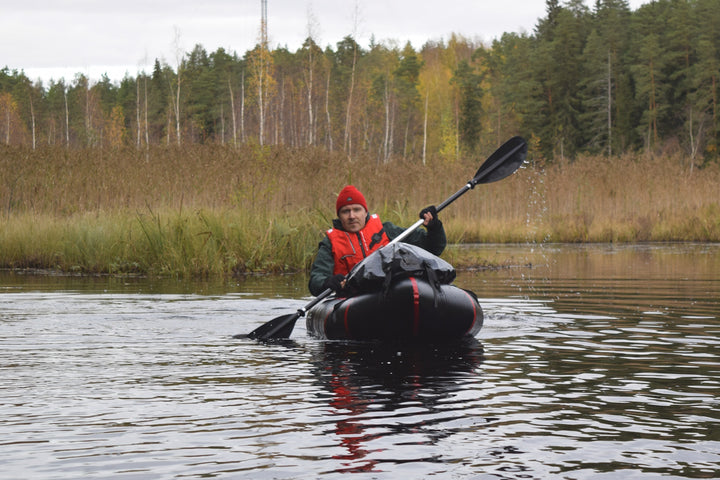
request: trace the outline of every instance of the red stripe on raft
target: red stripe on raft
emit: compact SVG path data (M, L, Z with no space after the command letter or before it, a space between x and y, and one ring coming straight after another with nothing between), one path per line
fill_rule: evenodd
M473 320L469 327L466 331L464 335L468 335L470 331L471 331L475 324L477 319L477 303L475 299L469 293L464 290L463 291L463 292L470 300L473 307Z
M410 277L411 282L413 290L413 332L414 336L418 336L419 332L419 325L420 315L419 300L420 298L418 285L416 280L414 277Z
M348 319L349 306L354 301L351 299L347 299L349 300L346 300L343 306L344 306L343 316L345 331L347 333L348 337L351 337Z

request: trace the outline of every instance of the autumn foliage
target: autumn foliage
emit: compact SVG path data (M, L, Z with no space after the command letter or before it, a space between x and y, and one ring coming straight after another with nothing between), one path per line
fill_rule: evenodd
M334 46L322 47L310 36L297 51L261 45L241 54L223 49L208 53L200 44L187 53L179 52L175 66L159 60L116 83L105 77L96 82L79 73L72 79L54 79L47 85L29 80L22 71L0 69L0 141L10 145L87 147L213 144L238 146L252 141L260 145L309 146L383 163L398 157L422 163L434 158L453 160L484 151L516 133L533 140L538 152L548 161L571 159L584 154L619 155L638 151L683 154L699 167L716 159L720 132L720 111L718 107L720 52L720 4L715 0L656 0L631 11L625 0L598 0L590 10L583 2L546 0L546 15L539 19L533 33L507 33L489 44L452 34L447 40L430 40L419 48L391 41L361 46L349 35Z

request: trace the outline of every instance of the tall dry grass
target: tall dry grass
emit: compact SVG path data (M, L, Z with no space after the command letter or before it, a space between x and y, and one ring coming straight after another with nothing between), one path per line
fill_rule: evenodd
M562 241L597 242L677 241L720 241L720 170L717 165L701 170L689 168L686 159L676 157L626 156L608 159L584 158L570 164L560 164L546 172L546 188L547 214L543 220L551 239Z
M240 148L195 145L181 148L107 150L23 149L0 147L0 268L49 268L87 272L166 274L192 276L303 269L310 264L318 241L332 219L336 194L348 182L364 191L371 210L400 225L411 225L421 207L441 202L469 181L483 159L452 162L433 161L423 166L398 159L386 164L319 150L246 145ZM591 157L539 167L533 164L532 151L527 165L507 180L476 187L441 213L451 242L546 242L720 241L720 167L690 170L684 158L627 155L608 159Z

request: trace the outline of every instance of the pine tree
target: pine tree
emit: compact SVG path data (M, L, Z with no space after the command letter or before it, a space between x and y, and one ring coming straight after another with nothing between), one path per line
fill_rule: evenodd
M482 104L483 91L481 85L482 78L467 61L462 60L459 64L451 81L458 84L460 96L460 108L459 133L461 145L465 153L474 154L478 145L482 128L482 117L483 113Z
M638 11L633 30L635 35L634 46L636 53L631 69L636 88L636 95L640 116L636 129L641 138L646 149L651 149L658 145L666 117L670 110L670 106L668 102L668 92L670 84L666 75L666 67L668 60L667 50L663 43L664 39L663 34L666 30L667 8L665 4L654 3L646 5Z

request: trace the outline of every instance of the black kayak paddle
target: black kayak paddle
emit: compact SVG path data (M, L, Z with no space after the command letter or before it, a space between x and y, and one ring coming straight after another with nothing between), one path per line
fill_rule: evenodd
M462 188L435 208L439 212L449 205L462 195L479 184L491 183L506 178L517 170L525 160L528 148L525 140L519 136L515 136L507 141L492 154L480 167L473 178ZM260 340L288 339L291 334L297 320L305 315L307 311L333 293L332 289L327 289L305 306L294 313L277 317L265 323L248 334L237 334L232 338L248 338ZM423 224L425 220L421 219L391 241L390 244L400 242Z

